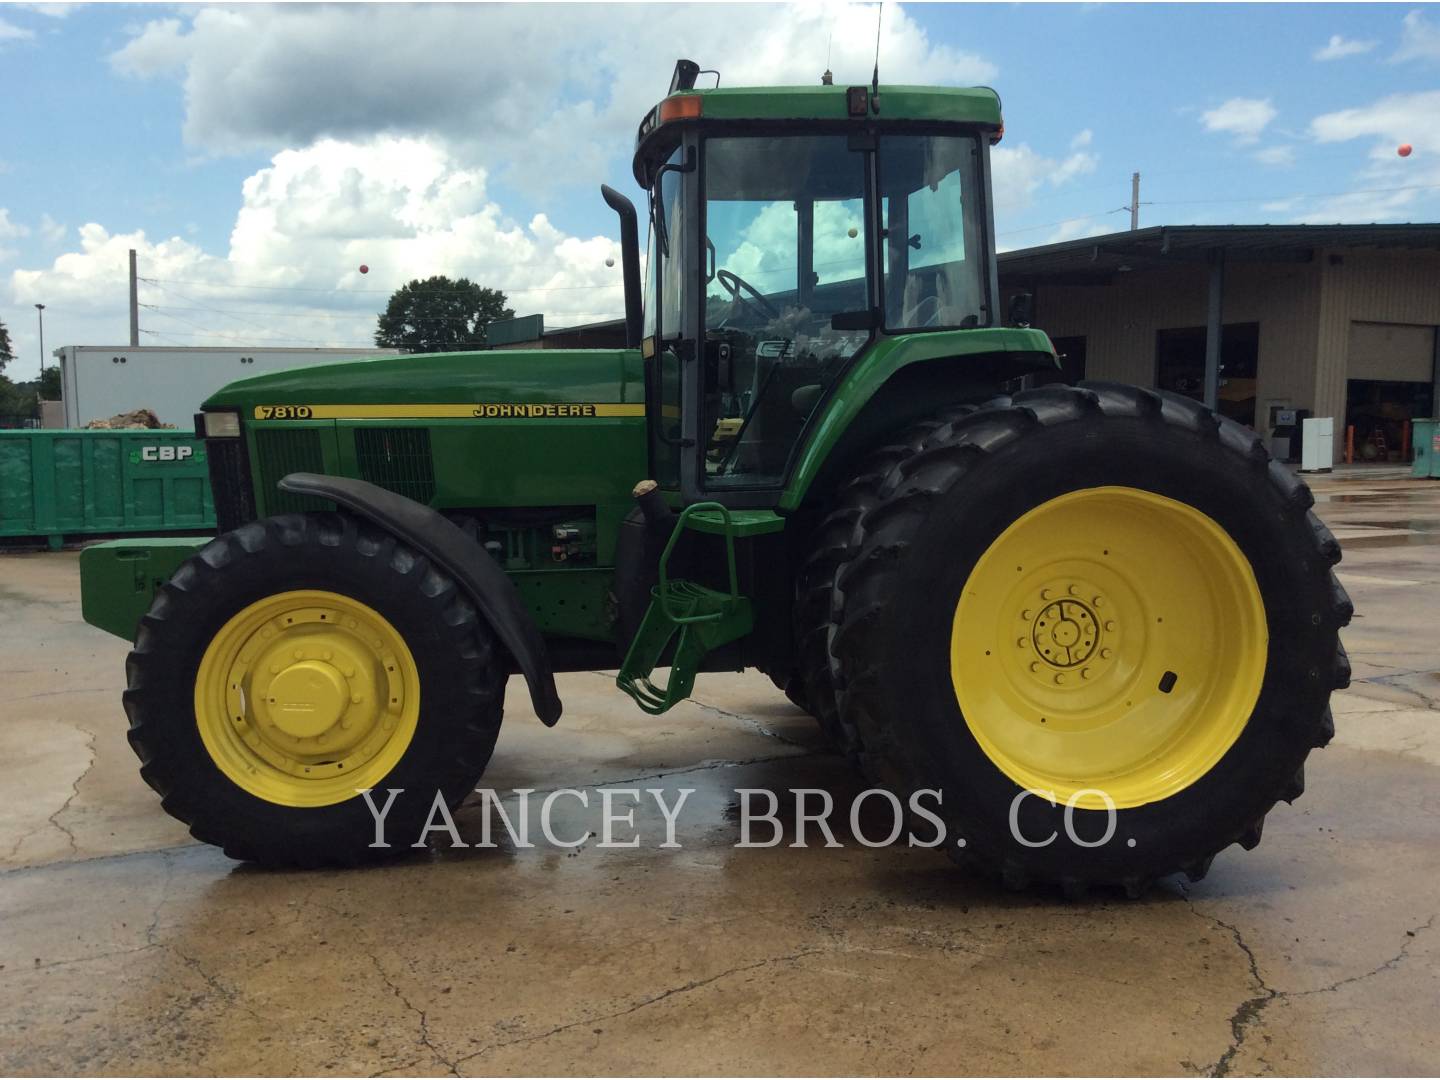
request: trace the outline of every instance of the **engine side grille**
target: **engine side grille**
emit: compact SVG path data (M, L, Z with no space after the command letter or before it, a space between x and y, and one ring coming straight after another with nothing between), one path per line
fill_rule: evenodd
M435 488L429 430L425 428L354 428L356 458L360 478L426 505L434 496Z
M268 514L334 509L330 501L308 496L300 496L280 491L276 485L286 475L297 472L324 473L324 465L320 431L316 429L296 428L284 429L257 429L256 437L263 506Z
M232 530L256 518L253 482L244 438L212 438L206 440L206 452L213 502L219 531L224 532Z

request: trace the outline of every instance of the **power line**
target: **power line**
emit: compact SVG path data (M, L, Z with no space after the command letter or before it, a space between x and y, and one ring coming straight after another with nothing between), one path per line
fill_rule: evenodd
M216 288L351 295L355 294L378 295L391 295L396 290L378 289L325 288L296 286L271 286L139 277L139 281L151 284L176 284L202 288ZM513 293L577 291L604 289L619 289L623 287L620 283L564 286L542 286L507 288L496 289L507 296ZM427 290L433 292L469 294L470 290L458 289Z
M346 319L362 319L372 322L376 316L370 312L351 312L345 313L314 311L302 311L296 312L237 310L223 309L224 313L239 315L255 315L266 317ZM140 303L138 307L160 311L206 311L221 312L219 308L173 305L157 305Z

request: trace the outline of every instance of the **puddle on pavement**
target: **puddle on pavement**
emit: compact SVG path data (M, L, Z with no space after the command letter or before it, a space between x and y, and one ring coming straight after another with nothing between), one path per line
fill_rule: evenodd
M1341 549L1346 551L1398 547L1421 546L1432 546L1440 544L1440 532L1421 532L1417 531L1402 535L1394 535L1348 538L1340 541Z

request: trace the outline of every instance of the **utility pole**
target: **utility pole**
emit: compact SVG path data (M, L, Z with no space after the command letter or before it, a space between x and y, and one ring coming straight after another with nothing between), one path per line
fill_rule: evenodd
M40 363L40 374L43 378L45 367L45 356L43 334L43 312L46 306L42 303L36 303L38 322Z
M129 335L130 339L129 343L132 348L139 346L138 286L137 269L137 255L135 249L130 249L128 254L129 264Z
M1140 185L1140 173L1137 171L1132 174L1132 189L1131 202L1129 208L1131 216L1130 230L1134 231L1139 229ZM133 251L132 253L132 291L133 287Z

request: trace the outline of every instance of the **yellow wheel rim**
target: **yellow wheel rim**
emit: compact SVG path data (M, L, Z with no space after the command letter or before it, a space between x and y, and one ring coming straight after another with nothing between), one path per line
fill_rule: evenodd
M1018 785L1083 809L1105 809L1107 794L1118 809L1153 803L1181 791L1209 772L1241 734L1258 698L1265 670L1268 638L1263 601L1250 564L1231 538L1210 518L1187 504L1134 488L1103 487L1076 491L1041 504L1011 524L984 553L970 573L956 608L951 641L951 673L960 709L973 736L994 764Z
M224 624L206 649L197 672L193 699L200 736L213 762L231 780L252 795L275 804L298 807L327 806L354 797L357 789L377 787L401 760L415 733L420 703L418 671L410 651L392 624L370 607L332 591L305 590L280 593L247 606Z

